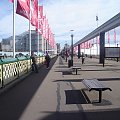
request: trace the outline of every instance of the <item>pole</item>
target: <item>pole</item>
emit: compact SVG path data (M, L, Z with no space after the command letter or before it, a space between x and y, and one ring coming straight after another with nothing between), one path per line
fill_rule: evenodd
M14 0L13 3L13 56L15 59L15 16L16 4L16 0Z
M97 53L98 56L98 37L96 37L97 40L96 41ZM98 22L99 18L98 20L98 14L96 17L97 27L98 29Z
M118 63L119 59L117 56L117 61ZM118 43L117 46L118 48Z
M39 4L38 6L38 12L37 10L38 14L38 46L37 53L39 56Z
M31 18L31 0L30 1L30 12L29 19L30 17L29 24L29 53L31 57L31 22L30 24Z
M44 37L44 52L46 55L46 39Z
M69 66L73 66L73 34L71 34L71 65Z
M46 53L45 52L44 47L44 39L42 35L41 34L42 44L42 52Z
M73 34L71 34L71 59L73 62Z

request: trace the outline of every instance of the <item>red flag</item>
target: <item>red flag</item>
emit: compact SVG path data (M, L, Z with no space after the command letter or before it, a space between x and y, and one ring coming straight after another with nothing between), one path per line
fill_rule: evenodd
M40 18L43 18L43 6L38 6L38 10L39 12L38 13Z
M110 35L108 30L108 43L110 43Z
M92 46L92 40L89 40L89 48L93 47Z
M38 20L37 31L41 34L43 34L43 6L38 6Z
M15 1L13 0L8 0L13 3Z
M114 42L116 45L116 32L114 28Z
M46 23L45 34L46 32L45 37L49 42L49 39L51 34L51 30L48 23L48 19L46 19L45 23L46 21L45 25Z
M28 19L29 19L30 11L30 0L17 0L17 6L16 13Z
M32 25L37 27L38 25L38 0L31 0L31 23Z
M46 38L46 16L43 16L43 37Z
M17 6L16 13L30 20L31 24L37 27L38 23L38 0L31 0L31 1L30 3L30 0L17 0ZM31 12L31 21L30 18L30 10ZM31 5L29 4L31 3Z

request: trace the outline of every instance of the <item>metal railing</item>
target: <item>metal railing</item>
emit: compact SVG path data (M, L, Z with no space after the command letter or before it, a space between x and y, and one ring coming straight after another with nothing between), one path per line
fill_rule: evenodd
M32 62L30 58L31 57L27 57L26 56L22 57L14 58L0 59L0 88L4 87L5 86L18 78L24 75L25 74L29 73L31 70L31 66ZM45 59L45 57L43 56L37 56L37 61L38 67L42 64L44 63Z

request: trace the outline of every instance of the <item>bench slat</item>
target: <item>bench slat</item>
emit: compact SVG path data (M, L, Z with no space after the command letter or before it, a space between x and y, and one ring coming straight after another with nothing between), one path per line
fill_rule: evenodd
M81 81L83 82L85 86L89 88L89 90L93 90L91 89L96 90L98 89L99 91L101 89L102 90L106 90L111 88L107 87L99 81L97 79L93 79L91 80L85 80Z

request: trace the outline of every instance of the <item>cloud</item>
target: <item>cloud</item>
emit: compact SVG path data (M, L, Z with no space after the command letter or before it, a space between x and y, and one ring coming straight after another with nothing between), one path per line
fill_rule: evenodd
M103 0L79 0L40 0L40 4L43 5L44 9L44 15L45 13L53 33L55 34L55 40L63 45L66 41L70 44L71 43L70 32L71 29L74 30L74 43L81 39L91 32L97 27L96 16L97 14L99 19L98 23L99 27L101 25L120 12L120 6L119 8L120 2L120 0L114 0L116 1L111 0L107 1ZM6 36L11 35L12 35L12 13L1 19L0 20L0 27L1 25L0 35L2 35L6 34ZM19 34L29 29L29 25L28 20L18 15L16 15L16 34ZM34 27L31 28L34 29Z
M6 38L13 35L13 13L10 13L12 14L7 15L0 20L0 24L1 28L0 33L1 37ZM23 17L17 14L15 14L15 35L18 35L28 30L29 30L29 21ZM36 28L32 27L30 28L34 29Z
M101 25L108 20L114 16L120 11L120 6L119 8L120 1L116 0L116 1L111 0L107 1L101 0L90 0L92 1L86 0L81 2L80 0L63 0L55 2L55 0L52 3L52 4L47 3L44 7L46 14L47 17L54 33L60 37L58 37L54 38L61 43L62 39L63 40L65 44L65 40L68 40L70 35L70 30L73 29L74 29L74 33L75 41L79 40L95 29L96 29L97 25L96 19L96 15L98 15L99 19L98 24ZM66 36L63 34L66 33ZM52 0L48 1L51 2L51 1Z

